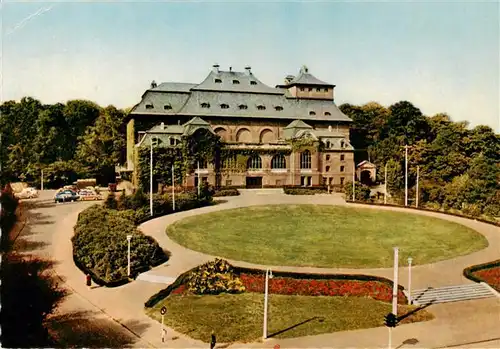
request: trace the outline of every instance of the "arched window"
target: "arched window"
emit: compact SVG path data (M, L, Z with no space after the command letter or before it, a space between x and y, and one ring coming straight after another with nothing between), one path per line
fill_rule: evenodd
M222 109L228 109L229 107L229 105L227 104L222 104L220 105Z
M258 155L254 155L248 159L247 168L248 169L252 170L261 169L262 167L262 161L260 156Z
M326 141L326 148L330 148L331 144L330 141Z
M271 164L271 168L274 169L286 169L286 160L285 156L281 154L276 154L272 159Z
M311 111L310 110L309 115L313 116L317 114L314 112L314 111Z
M345 146L345 141L343 140L341 140L340 145L341 148L344 148Z
M325 112L324 115L327 116L331 116L331 113L329 112Z
M310 169L311 167L311 154L309 150L305 150L305 151L301 153L300 162L300 168L303 169Z
M259 110L264 110L267 108L263 105L258 105L257 108Z
M241 104L240 106L239 104L239 109L244 110L248 109L247 105Z
M215 83L222 83L222 80L220 79L215 79Z
M283 107L281 106L275 106L275 110L278 111L282 111L283 109Z
M203 103L201 103L201 107L204 108L210 108L210 104L205 102Z
M223 168L232 168L237 166L237 157L236 155L232 155L223 160Z

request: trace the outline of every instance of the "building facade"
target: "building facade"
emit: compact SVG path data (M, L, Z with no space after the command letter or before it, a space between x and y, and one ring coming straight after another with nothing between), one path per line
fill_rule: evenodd
M220 70L218 65L214 65L212 70L201 84L175 83L151 83L151 88L144 93L141 100L130 112L127 127L127 169L136 173L138 164L138 149L150 146L151 138L161 139L161 147L174 147L187 135L201 128L218 135L227 149L251 155L244 158L245 166L236 168L229 163L242 159L226 159L219 169L209 162L203 162L194 174L187 175L184 185L193 186L199 177L213 185L247 187L315 186L322 185L340 186L352 180L354 173L354 150L349 141L349 130L352 120L340 111L334 101L334 85L322 81L313 76L306 67L302 67L297 76L287 76L283 84L271 87L261 82L248 67L242 72Z

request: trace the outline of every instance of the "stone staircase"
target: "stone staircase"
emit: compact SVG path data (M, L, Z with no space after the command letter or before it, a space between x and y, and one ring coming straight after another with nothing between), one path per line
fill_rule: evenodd
M426 289L416 290L412 292L412 297L413 304L418 305L434 304L450 302L461 301L493 297L497 295L497 293L487 285L483 283L470 283L472 284L467 284L434 288L430 287Z

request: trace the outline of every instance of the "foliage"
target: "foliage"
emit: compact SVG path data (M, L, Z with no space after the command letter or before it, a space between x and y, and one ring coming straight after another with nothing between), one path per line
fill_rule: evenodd
M11 191L3 190L0 193L0 218L1 240L0 250L4 252L8 250L10 246L10 232L16 221L16 210L18 205L18 201L13 195Z
M127 277L127 235L132 235L131 244L131 271L133 275L141 270L148 269L166 260L167 256L154 239L141 233L136 227L136 223L129 213L106 208L100 205L94 205L81 212L75 227L75 233L72 238L74 258L78 263L91 270L106 282L114 282Z
M326 193L327 189L324 187L301 187L285 186L283 189L285 194L290 195L312 195Z
M363 201L365 202L370 200L370 188L366 185L362 183L358 182L355 182L355 200L358 201ZM352 182L347 182L344 186L343 191L346 197L346 200L352 200L353 196L353 186Z
M0 292L2 301L1 332L1 339L2 347L18 348L41 347L51 347L49 336L45 327L45 322L49 315L53 313L66 294L64 290L58 286L52 275L52 262L34 257L27 257L11 252L2 256L2 267L0 271L1 275L2 285Z
M116 199L115 193L110 191L107 196L104 202L104 207L108 209L114 209L114 210L118 209L118 202Z
M240 193L237 189L231 188L225 188L214 192L213 197L217 197L234 196L239 196L240 194Z
M213 261L207 262L191 272L187 286L189 290L195 294L209 294L232 293L240 293L245 291L245 288L240 280L233 272L232 266L227 261L217 258Z

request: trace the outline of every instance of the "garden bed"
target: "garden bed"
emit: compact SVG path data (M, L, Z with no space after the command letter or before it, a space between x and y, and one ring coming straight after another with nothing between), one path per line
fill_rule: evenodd
M490 262L486 263L469 267L464 270L464 276L474 281L479 282L484 282L488 284L497 291L500 292L500 260Z

